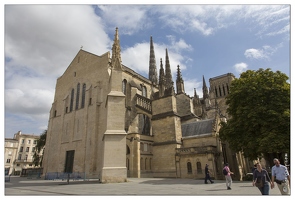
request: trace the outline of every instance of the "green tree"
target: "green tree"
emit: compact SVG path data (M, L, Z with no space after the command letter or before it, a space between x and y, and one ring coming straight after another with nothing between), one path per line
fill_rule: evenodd
M43 157L43 153L41 156L40 154L44 147L46 142L47 130L43 130L45 131L40 135L40 137L37 141L35 148L35 151L33 157L33 162L35 166L39 166L38 165L42 166Z
M226 98L226 103L228 106L227 112L230 116L226 123L221 122L220 137L223 141L227 141L230 148L236 151L242 151L245 156L253 160L263 156L271 163L272 163L271 159L275 156L280 156L282 161L282 155L285 153L290 153L290 85L288 82L288 76L280 71L273 72L269 68L265 70L263 69L256 70L258 71L249 70L241 74L239 78L232 81L229 94Z

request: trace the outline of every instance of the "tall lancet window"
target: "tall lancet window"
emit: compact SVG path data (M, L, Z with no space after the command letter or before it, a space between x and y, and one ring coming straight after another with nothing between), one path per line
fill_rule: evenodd
M126 96L126 91L127 81L125 78L122 83L122 91Z
M86 85L84 82L82 90L82 97L81 108L84 108L85 104L85 100L86 90Z
M73 105L74 97L74 89L72 89L71 94L70 107L70 113L73 109Z
M80 83L77 84L77 89L76 100L76 104L75 109L77 110L79 107L79 99L80 87Z
M147 91L146 87L142 85L142 96L147 97Z

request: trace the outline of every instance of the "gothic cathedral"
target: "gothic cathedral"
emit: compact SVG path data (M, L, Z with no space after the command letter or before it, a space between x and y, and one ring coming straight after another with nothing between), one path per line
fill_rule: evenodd
M173 83L167 48L164 62L160 60L159 76L157 69L152 36L150 40L149 76L148 79L122 64L118 28L116 28L112 51L99 56L80 49L62 76L57 79L54 101L51 108L43 161L43 173L58 172L84 172L87 178L99 178L103 183L112 182L125 182L130 177L157 177L203 179L205 177L204 168L207 163L214 179L224 179L222 169L225 163L230 163L231 169L236 175L233 179L240 180L248 172L251 163L239 152L234 152L229 149L227 144L219 140L219 122L227 119L225 97L229 92L231 82L235 77L230 73L208 79L211 87L207 88L204 76L203 77L203 96L201 97L194 91L195 96L191 97L185 93L180 67L177 65L176 92Z

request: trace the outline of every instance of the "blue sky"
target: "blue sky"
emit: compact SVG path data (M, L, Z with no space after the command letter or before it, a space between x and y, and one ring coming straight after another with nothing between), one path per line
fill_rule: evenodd
M268 1L269 4L237 4L224 4L220 5L210 4L151 5L149 0L149 5L123 5L111 4L97 5L86 1L87 5L78 4L72 5L55 5L51 4L43 5L4 5L4 95L5 114L4 112L5 137L10 138L19 130L26 134L34 134L38 135L47 129L50 108L54 98L56 79L63 73L82 46L83 50L99 55L111 50L116 27L118 27L121 47L122 63L132 69L148 78L149 52L150 35L153 37L157 66L159 71L160 58L165 59L165 49L168 49L173 78L175 83L176 69L179 64L184 81L185 92L192 97L195 87L198 93L202 98L202 79L203 75L209 88L209 78L232 72L237 78L244 71L270 68L274 71L278 70L290 76L291 62L291 43L290 38L291 22L291 1Z

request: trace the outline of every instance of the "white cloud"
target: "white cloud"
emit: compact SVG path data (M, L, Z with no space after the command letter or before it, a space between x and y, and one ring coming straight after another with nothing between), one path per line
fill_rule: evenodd
M250 48L252 49L247 49L244 54L246 57L246 58L250 58L259 59L267 58L267 55L265 55L263 50L256 49Z
M112 27L118 27L120 24L120 33L123 34L131 35L135 32L137 32L150 27L153 25L152 23L146 15L146 13L148 10L150 6L143 6L137 5L139 6L127 5L114 5L110 6L100 5L102 6L97 6L102 12L101 11L102 17L102 18L107 19L107 23Z
M5 56L13 60L6 64L6 68L12 66L22 68L25 66L41 74L47 74L58 75L62 74L78 51L82 44L85 50L99 55L105 53L109 48L111 42L100 24L100 18L96 16L91 6L74 5L5 5Z
M162 6L158 6L152 7L153 11L164 24L179 33L192 32L198 32L206 36L213 34L219 29L228 27L231 25L239 23L242 20L249 20L249 22L257 27L257 34L261 36L265 34L273 35L274 30L278 29L275 23L280 21L284 21L285 26L289 27L290 13L290 6L284 5L209 5L164 5ZM277 34L285 33L287 29L282 27L281 30Z
M289 35L290 31L290 25L285 25L287 26L280 28L282 29L276 30L275 31L265 34L269 36L274 36L279 35L284 33L288 33Z
M166 37L168 38L171 44L169 45L169 49L171 50L175 50L176 52L180 52L184 50L190 51L194 49L192 47L191 45L186 43L184 40L185 39L180 38L179 41L176 41L176 37L172 35L167 35Z
M193 27L197 30L201 32L205 35L208 36L206 35L211 35L213 32L213 28L209 27L208 27L207 23L203 22L201 22L198 20L192 20L191 25L192 23L192 27Z
M234 65L235 72L236 71L239 73L241 73L247 70L248 65L247 64L242 62L243 63L238 63Z
M277 50L279 48L283 45L282 44L278 44L277 47L272 47L268 45L264 45L261 49L257 49L251 48L252 49L247 49L244 54L246 58L255 59L265 59L269 60L270 58Z
M203 85L201 84L203 84L202 80L200 81L199 81L196 79L191 79L183 77L184 80L185 92L187 94L191 97L195 96L194 95L194 90L196 87L196 92L199 97L202 98L203 93L202 89L201 89Z
M103 54L111 48L112 39L109 39L103 28L100 17L95 14L93 8L87 5L52 5L5 5L5 90L4 94L5 108L5 133L10 135L20 130L26 130L30 133L41 127L47 127L50 108L53 101L56 79L61 76L79 50L81 45L83 45L83 49L92 53L99 55Z

